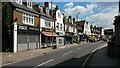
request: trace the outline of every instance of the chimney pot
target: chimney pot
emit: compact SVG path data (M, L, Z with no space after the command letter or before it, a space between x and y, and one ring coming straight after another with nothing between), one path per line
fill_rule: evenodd
M44 3L45 9L46 7L49 8L49 3L47 2Z

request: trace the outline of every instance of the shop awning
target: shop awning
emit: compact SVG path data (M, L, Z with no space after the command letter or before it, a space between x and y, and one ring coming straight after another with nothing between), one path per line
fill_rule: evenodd
M53 32L41 32L46 36L58 36L55 32L51 33Z

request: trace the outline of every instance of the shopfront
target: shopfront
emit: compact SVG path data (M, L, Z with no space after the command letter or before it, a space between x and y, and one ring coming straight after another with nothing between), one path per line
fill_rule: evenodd
M40 43L40 34L39 36L40 33L39 28L33 26L23 25L18 25L18 26L17 30L18 28L17 35L17 51L23 51L27 50L40 48L39 41Z
M73 44L73 33L66 33L65 36L65 44Z
M64 45L64 40L65 32L59 32L56 34L60 35L56 37L56 42L57 46Z

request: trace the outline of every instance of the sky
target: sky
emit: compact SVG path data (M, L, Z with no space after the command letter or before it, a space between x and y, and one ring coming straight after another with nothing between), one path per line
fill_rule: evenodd
M109 29L114 28L113 24L114 20L114 16L118 15L118 9L119 5L118 1L115 1L115 0L111 2L109 2L110 0L109 1L101 2L103 0L95 2L93 1L87 1L83 0L85 1L77 1L73 2L75 1L68 2L70 1L66 2L52 2L52 8L53 10L56 6L56 4L67 17L71 15L73 18L76 18L76 15L78 15L79 20L85 20L89 22L91 24L95 25L99 27L103 27L105 29ZM43 3L45 2L38 2L44 5ZM50 4L51 6L51 3ZM79 13L81 14L78 14Z

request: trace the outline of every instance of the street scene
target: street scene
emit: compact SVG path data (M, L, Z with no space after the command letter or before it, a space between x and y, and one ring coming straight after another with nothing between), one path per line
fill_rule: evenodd
M120 1L113 1L109 2L108 0L102 1L73 1L65 0L67 1L57 0L59 1L52 0L48 1L38 0L7 0L3 1L0 1L0 18L1 16L0 22L2 22L2 27L0 26L2 30L0 36L1 34L2 40L2 49L0 53L1 58L0 61L2 61L0 67L5 68L55 68L60 67L64 68L68 67L77 68L89 68L93 67L108 68L106 67L119 68L120 66L120 29Z

